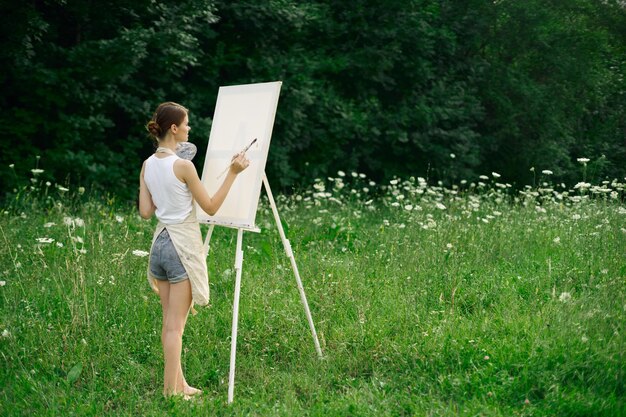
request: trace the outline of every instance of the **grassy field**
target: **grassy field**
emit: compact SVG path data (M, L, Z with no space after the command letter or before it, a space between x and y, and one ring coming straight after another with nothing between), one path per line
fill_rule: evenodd
M545 183L516 193L493 176L447 189L416 178L380 186L357 174L340 175L316 182L311 190L278 199L279 210L288 230L325 357L317 358L292 273L265 200L256 219L263 232L244 234L244 262L240 311L235 403L226 405L234 278L235 230L216 228L208 261L213 302L189 320L184 338L183 366L189 383L206 391L199 401L166 400L162 396L162 355L160 343L160 305L145 280L147 258L135 251L148 251L155 222L142 221L134 210L122 208L112 200L92 198L35 182L33 191L25 187L3 210L0 220L0 383L0 415L238 415L391 416L414 415L558 416L626 415L626 212L623 183L615 182L593 186L583 183L571 190Z

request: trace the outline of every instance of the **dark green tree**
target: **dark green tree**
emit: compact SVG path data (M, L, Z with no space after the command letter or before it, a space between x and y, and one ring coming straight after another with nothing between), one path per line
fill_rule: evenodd
M3 173L9 163L15 163L18 174L22 175L34 166L35 155L41 155L41 167L45 169L44 176L78 183L89 184L101 190L117 193L124 198L131 198L136 188L136 167L140 165L141 151L151 147L142 128L159 100L184 98L188 87L185 82L186 72L197 64L202 52L198 46L197 33L208 31L215 19L212 1L197 0L163 3L148 1L127 2L115 0L102 1L41 1L17 3L2 6L12 25L4 27L8 48L2 48L2 60L8 64L0 80L2 91L0 119L1 133L8 140L0 142ZM2 175L2 189L13 186L10 176Z
M143 127L158 102L177 100L191 109L192 140L199 145L198 167L202 167L218 86L278 80L284 81L268 165L270 182L285 189L343 170L357 170L381 181L396 176L426 176L433 180L454 181L497 170L507 182L529 183L529 167L554 170L554 180L575 182L581 179L576 157L590 157L588 174L595 179L625 176L626 157L624 96L626 9L620 0L527 1L435 0L356 0L351 2L276 0L258 2L211 0L65 1L43 0L0 5L0 11L11 24L1 27L0 56L5 64L0 75L0 188L7 193L34 168L37 154L48 178L113 192L125 199L134 199L140 163L152 150ZM18 176L12 175L8 164L15 164Z

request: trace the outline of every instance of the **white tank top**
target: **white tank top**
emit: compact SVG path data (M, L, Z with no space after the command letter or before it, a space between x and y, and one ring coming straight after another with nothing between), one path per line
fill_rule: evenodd
M175 155L168 156L164 158L158 158L153 154L146 161L144 177L147 187L152 197L152 200L156 207L156 216L158 220L165 224L176 224L181 223L192 212L192 196L187 185L179 180L174 173L174 162L180 158Z

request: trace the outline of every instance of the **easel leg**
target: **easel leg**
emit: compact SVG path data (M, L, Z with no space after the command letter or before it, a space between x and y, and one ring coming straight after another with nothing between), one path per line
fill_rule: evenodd
M308 304L295 259L289 240L286 238L278 212L266 175L264 173L263 177L263 181L270 203L282 242L287 256L290 260L293 271L296 279L297 285L312 335L314 342L316 351L320 360L323 356L313 321Z
M212 234L214 229L214 225L212 223L209 227L206 237L204 241L204 257L206 258L208 255L209 250L210 246L209 246Z
M231 344L230 367L229 376L228 399L229 404L233 402L234 392L235 369L236 349L238 325L238 315L240 294L243 257L242 243L243 233L243 229L238 229L236 254L235 263L236 276L234 300L233 313Z

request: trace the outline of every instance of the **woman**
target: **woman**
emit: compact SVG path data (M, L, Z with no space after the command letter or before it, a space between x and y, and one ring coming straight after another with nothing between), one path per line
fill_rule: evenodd
M195 215L193 200L208 214L213 215L218 211L238 174L248 167L249 162L242 153L234 156L226 178L214 196L210 197L201 182L192 162L176 156L175 151L178 144L187 141L190 128L187 108L172 102L167 102L159 105L146 127L158 145L156 152L143 163L140 177L139 208L140 216L147 220L155 213L159 222L153 238L148 270L148 279L153 289L159 294L163 311L162 338L164 357L164 383L163 392L164 396L177 395L192 396L202 392L188 385L183 375L181 364L182 337L188 314L193 302L203 305L208 303L208 278L199 225Z

